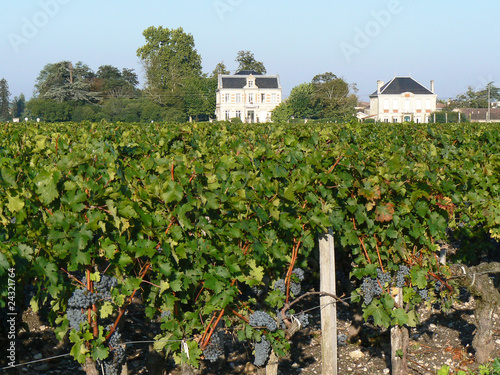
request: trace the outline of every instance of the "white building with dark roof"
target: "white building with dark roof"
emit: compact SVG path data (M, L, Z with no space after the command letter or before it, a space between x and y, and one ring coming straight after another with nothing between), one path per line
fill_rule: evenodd
M240 71L233 75L218 74L218 89L216 95L216 118L220 121L238 118L245 122L267 122L271 120L271 113L274 108L282 102L282 90L280 81L278 75L263 75L254 71Z
M370 118L383 122L402 122L411 121L419 123L429 123L431 113L436 111L437 96L434 91L434 81L430 81L430 88L425 87L411 77L396 77L385 84L381 81L377 81L377 90L370 97Z

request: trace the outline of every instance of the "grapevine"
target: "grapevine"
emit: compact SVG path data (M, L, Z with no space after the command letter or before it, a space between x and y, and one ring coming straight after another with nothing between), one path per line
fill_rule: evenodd
M259 343L262 353L271 348L281 353L286 352L281 311L304 292L304 270L315 249L317 236L332 226L339 255L353 264L351 276L360 286L352 296L352 303L362 303L366 319L376 318L375 325L386 326L415 322L416 304L439 297L450 298L453 290L447 281L447 267L436 263L437 242L446 239L446 227L466 231L479 226L494 239L500 236L498 221L499 149L498 125L435 125L409 124L403 128L380 124L329 126L322 124L263 124L251 128L234 124L100 124L6 124L0 128L0 241L8 251L0 251L0 277L5 277L7 264L16 266L18 273L43 285L31 302L40 306L49 299L55 302L50 318L61 337L69 332L78 361L102 357L127 307L139 292L148 318L155 319L163 311L155 348L171 355L176 361L196 366L200 358L214 359L214 353L202 354L217 336L217 324L226 321L236 325L239 340ZM286 311L285 320L307 322L307 315ZM404 307L391 304L394 293L404 293ZM110 345L108 356L114 359L122 346ZM67 278L84 270L85 279ZM203 335L203 344L191 339ZM185 341L189 352L179 343Z

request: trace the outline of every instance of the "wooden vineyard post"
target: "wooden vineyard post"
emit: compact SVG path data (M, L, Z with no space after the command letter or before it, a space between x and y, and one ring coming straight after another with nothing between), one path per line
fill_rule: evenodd
M266 366L266 370L265 374L268 375L277 375L278 373L278 358L274 352L272 350L268 361L268 365Z
M395 326L390 329L391 345L391 365L392 369L391 374L394 375L404 375L408 374L407 359L407 354L409 339L409 333L407 328L403 326ZM396 305L403 306L403 288L397 288L398 292L395 298Z
M337 321L336 300L330 296L320 296L321 314L322 346L322 374L337 375ZM328 232L323 235L319 238L320 266L320 291L336 295L335 264L335 256L333 234L331 227Z

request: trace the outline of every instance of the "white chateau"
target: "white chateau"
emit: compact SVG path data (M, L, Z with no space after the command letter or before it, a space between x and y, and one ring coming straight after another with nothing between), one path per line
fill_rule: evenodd
M271 121L271 111L282 102L282 90L280 81L278 75L263 75L252 70L242 70L233 75L227 75L219 74L218 79L218 88L216 96L216 118L220 121L238 118L247 123L260 122L267 122Z
M418 123L429 123L431 113L436 111L437 96L434 91L434 80L431 81L429 89L410 77L396 77L385 84L381 81L377 81L377 90L370 97L370 114L366 118L373 118L377 121L384 122L392 122L397 123L411 121Z

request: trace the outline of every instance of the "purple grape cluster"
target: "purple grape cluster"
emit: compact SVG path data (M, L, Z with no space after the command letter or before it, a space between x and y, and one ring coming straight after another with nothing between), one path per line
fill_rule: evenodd
M377 268L377 278L380 282L383 287L386 283L390 283L392 279L391 274L388 272L383 272L381 268Z
M211 337L208 345L204 351L203 349L203 354L206 360L207 360L213 363L217 360L220 355L224 354L224 352L220 338L218 334L214 333Z
M301 291L301 287L300 283L291 282L290 285L290 290L291 294L295 297L297 297L300 295Z
M286 292L286 284L284 279L278 279L274 284L274 290L278 290L282 292L284 295Z
M264 366L268 359L270 354L271 349L271 345L269 341L266 339L264 335L261 336L261 341L255 343L255 354L254 365L260 367Z
M301 313L295 315L295 316L299 321L302 328L304 328L308 326L309 324L309 319L311 316L312 315L303 312L299 312Z
M97 302L99 298L98 298L97 294L91 292L86 289L76 289L73 294L68 301L68 306L74 308L86 309L90 307Z
M117 282L117 280L115 277L111 277L106 275L102 275L99 282L94 283L94 289L100 300L101 299L106 299L111 297L111 289L116 286Z
M117 329L111 336L109 342L109 346L110 350L109 355L104 361L104 375L119 375L121 372L122 366L125 360L125 347L122 343L121 335Z
M299 281L303 281L305 279L304 272L301 268L296 268L291 272L296 275L299 280Z
M405 276L409 275L410 273L410 271L408 267L404 265L400 265L399 269L396 274L396 287L399 288L403 288L405 284Z
M382 294L383 290L377 280L369 277L365 277L361 286L361 290L363 295L365 304L368 305L372 302L373 298Z
M78 330L80 328L80 324L85 322L87 321L87 317L86 310L82 310L81 308L68 308L67 311L67 317L69 321L69 327L73 328Z
M421 298L425 301L429 301L429 299L428 290L426 289L420 289L419 291L418 289L418 293Z
M274 332L278 328L277 325L276 321L268 314L262 311L255 311L249 318L249 325L253 327L266 327L269 331Z

